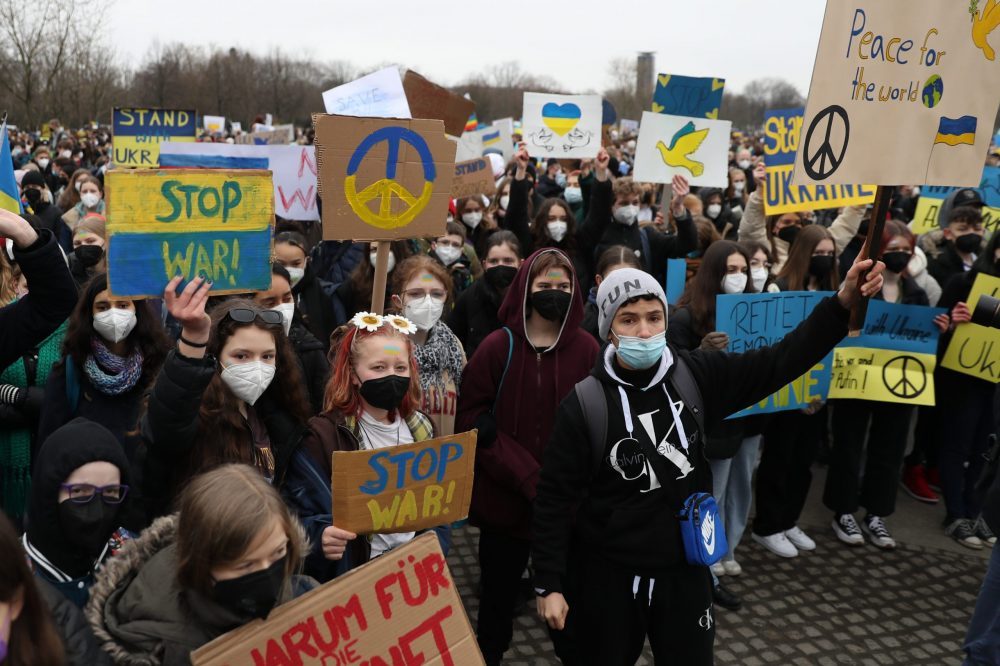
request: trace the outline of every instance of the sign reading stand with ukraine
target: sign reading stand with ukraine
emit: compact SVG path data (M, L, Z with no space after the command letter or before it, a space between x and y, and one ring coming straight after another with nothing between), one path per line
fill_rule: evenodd
M166 170L112 170L107 173L109 290L117 297L160 297L169 280L180 274L184 279L180 288L198 275L213 281L213 294L238 293L269 288L271 281L270 267L274 206L272 179L270 171L250 170L170 169Z
M166 141L179 142L195 142L197 133L196 112L192 110L174 110L150 108L114 108L113 113L113 160L116 166L135 168L159 168L159 144Z

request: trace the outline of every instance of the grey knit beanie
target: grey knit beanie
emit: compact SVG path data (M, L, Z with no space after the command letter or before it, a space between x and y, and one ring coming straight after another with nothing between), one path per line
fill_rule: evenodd
M644 296L654 296L662 302L665 315L667 311L667 299L661 286L653 276L641 270L633 268L621 268L610 273L603 279L599 287L596 300L598 311L599 334L602 340L606 340L610 332L612 322L621 305L632 298Z

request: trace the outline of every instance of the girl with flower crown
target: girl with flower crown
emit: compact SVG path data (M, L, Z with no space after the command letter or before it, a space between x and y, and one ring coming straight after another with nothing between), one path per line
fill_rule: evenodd
M421 403L421 389L413 341L418 326L399 315L382 316L361 311L333 334L331 344L331 374L324 398L324 412L309 420L307 430L291 462L281 488L286 500L295 509L307 530L313 548L306 560L305 572L323 583L411 540L416 533L359 536L336 526L332 516L331 457L333 452L381 449L431 439L434 435L431 418L416 409ZM436 528L443 547L447 545L448 527Z

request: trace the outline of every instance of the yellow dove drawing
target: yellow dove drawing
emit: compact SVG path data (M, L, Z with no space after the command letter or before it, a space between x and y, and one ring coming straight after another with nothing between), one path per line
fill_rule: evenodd
M689 122L672 137L669 148L663 141L658 141L656 145L665 164L674 167L684 168L690 171L693 176L698 177L704 173L704 164L690 159L690 156L698 150L709 134L709 128L696 131L694 122Z
M998 7L997 0L989 0L979 14L972 10L972 39L975 46L983 50L984 54L988 60L994 61L996 56L995 50L987 41L988 37L1000 24L1000 7Z

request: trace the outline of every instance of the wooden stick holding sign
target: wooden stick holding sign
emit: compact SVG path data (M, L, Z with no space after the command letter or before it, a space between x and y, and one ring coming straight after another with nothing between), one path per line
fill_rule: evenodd
M856 260L861 261L871 258L877 261L882 251L881 247L885 224L891 200L895 187L879 185L877 191L866 238ZM849 326L849 337L855 337L859 336L864 325L868 309L869 297L861 296L851 311ZM868 270L859 277L857 287L860 293L861 287L867 282Z
M371 312L380 315L384 314L386 283L387 283L388 263L391 247L390 243L386 241L380 241L377 248L375 261L371 308Z

